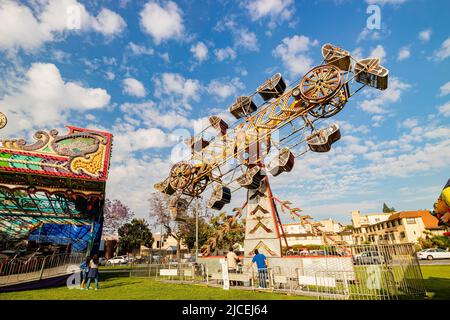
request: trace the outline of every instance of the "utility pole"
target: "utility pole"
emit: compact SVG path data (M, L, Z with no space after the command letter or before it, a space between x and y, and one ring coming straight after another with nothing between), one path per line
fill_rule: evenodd
M195 255L196 255L195 260L197 263L198 255L198 249L199 244L198 241L199 217L198 209L199 203L197 198L196 203L195 209L196 221L196 233L195 250Z
M163 228L163 223L161 223L160 226L160 233L159 250L159 263L162 263L162 250L163 234L162 235Z

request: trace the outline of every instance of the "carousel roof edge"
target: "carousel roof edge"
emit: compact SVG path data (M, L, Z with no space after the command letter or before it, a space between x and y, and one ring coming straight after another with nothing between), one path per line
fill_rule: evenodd
M101 182L105 183L107 179L110 161L113 135L108 132L67 125L68 132L62 135L55 129L48 131L37 131L34 135L35 142L28 144L25 139L1 139L0 154L0 172L9 174L11 178L23 176L46 176L43 178L76 179ZM5 183L8 181L0 181Z

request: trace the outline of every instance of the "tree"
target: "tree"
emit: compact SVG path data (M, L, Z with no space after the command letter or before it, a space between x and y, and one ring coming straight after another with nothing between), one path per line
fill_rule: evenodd
M14 248L18 241L14 238L9 235L9 234L2 231L0 231L0 251Z
M228 250L229 247L234 245L243 243L245 236L245 225L239 220L234 216L228 216L225 212L221 212L220 214L211 218L209 223L212 230L212 234L203 248L202 252L209 253L212 249L216 255L219 249L224 250Z
M386 204L387 203L383 203L383 213L391 213L396 212L395 208L393 207L389 208Z
M135 249L139 249L141 245L151 248L153 242L153 238L148 223L143 219L133 219L130 223L126 223L118 229L119 241L118 245L120 253L127 253L131 252Z
M164 227L167 235L172 237L176 240L177 244L177 261L180 257L181 241L181 234L179 233L177 223L171 220L169 211L168 206L168 201L167 196L161 193L157 192L153 192L150 196L149 200L150 206L150 211L149 213L150 217L154 222L153 227L157 228ZM161 241L162 239L162 233L161 235Z
M104 206L104 221L103 228L106 234L114 234L118 231L119 227L127 223L133 218L134 214L130 209L130 208L117 199L112 201L106 198Z
M440 248L450 248L450 238L443 235L434 235L430 232L428 231L424 231L425 237L426 238L419 238L419 243L422 248L422 249L433 248L437 247Z
M167 235L173 237L177 242L177 259L180 260L180 255L181 243L183 243L190 249L195 247L196 216L197 212L199 216L199 246L209 236L210 232L205 219L209 218L210 214L205 201L194 201L188 209L185 216L185 221L179 221L179 222L171 220L168 205L168 199L163 193L155 192L150 195L149 201L150 203L150 210L149 215L154 221L153 226L158 229L162 226L165 230Z
M186 220L186 222L180 225L180 234L183 242L190 250L195 249L196 233L196 216L189 216ZM211 234L211 228L205 218L199 216L198 225L198 239L199 245L198 243L199 248L205 244Z

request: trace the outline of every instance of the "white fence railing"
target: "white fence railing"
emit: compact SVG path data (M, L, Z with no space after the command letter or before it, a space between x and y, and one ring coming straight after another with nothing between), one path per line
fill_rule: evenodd
M10 285L27 281L31 281L54 276L72 273L71 269L69 267L74 265L79 266L81 262L85 259L85 254L81 253L75 253L73 254L60 254L48 256L43 256L27 258L15 258L10 260L4 259L0 261L0 286Z

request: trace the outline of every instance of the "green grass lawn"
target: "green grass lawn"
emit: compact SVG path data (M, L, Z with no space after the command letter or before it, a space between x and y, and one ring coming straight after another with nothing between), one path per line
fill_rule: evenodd
M131 300L195 300L258 300L301 299L314 299L310 297L302 297L273 293L248 291L232 289L226 291L220 288L207 287L204 285L194 285L166 283L151 279L139 278L120 277L113 275L101 275L100 290L89 290L69 289L64 287L34 290L8 293L0 293L0 300L9 300L13 299L26 300L118 300L122 299Z
M306 297L273 293L248 291L233 289L226 291L220 288L207 287L203 285L194 285L169 283L161 282L156 280L143 278L129 278L126 272L122 274L101 274L100 290L96 291L92 290L86 291L87 290L70 289L63 287L7 293L0 293L0 300L18 299L23 300L101 300L113 300L117 299L136 300L148 299L173 300L193 299L210 300L271 300L314 299L314 297ZM428 295L432 299L450 299L450 266L421 266Z
M450 265L430 265L428 266L423 266L421 267L425 285L429 298L434 299L439 299L450 300Z

